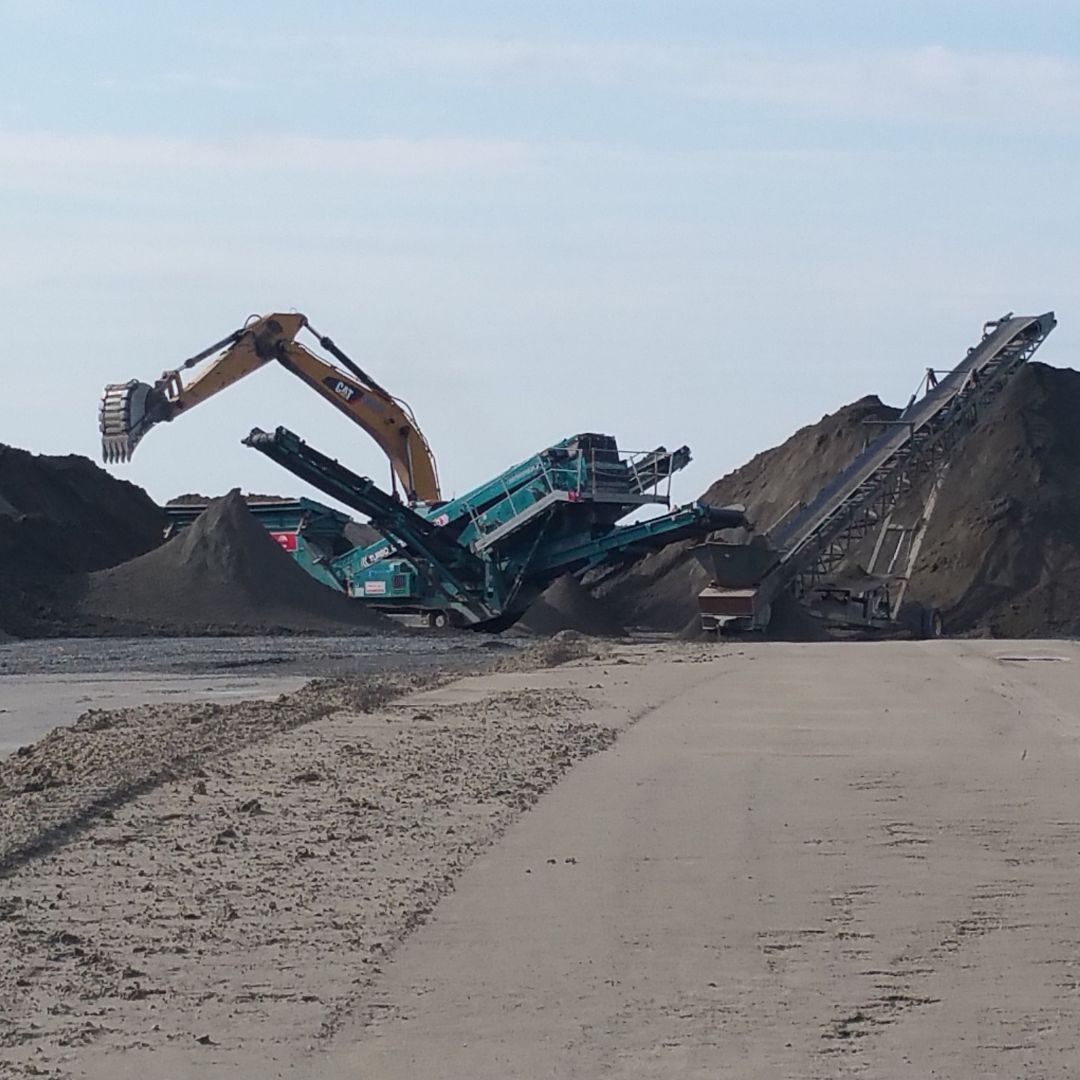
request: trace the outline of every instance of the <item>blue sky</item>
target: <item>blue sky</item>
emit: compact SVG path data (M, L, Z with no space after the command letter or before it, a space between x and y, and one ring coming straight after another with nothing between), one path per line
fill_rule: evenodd
M628 448L689 442L696 458L675 491L686 502L722 473L826 412L868 392L903 402L927 365L951 366L977 338L982 321L1007 311L1057 310L1061 323L1040 358L1075 365L1080 284L1080 5L1062 0L755 2L252 3L157 5L66 0L0 0L6 60L0 87L0 274L7 306L0 440L40 451L97 454L96 401L104 382L154 377L261 311L300 309L413 407L438 456L445 489L458 492L575 430L610 431ZM183 490L301 491L292 478L238 443L251 427L285 424L358 471L386 480L386 464L360 431L281 370L264 370L144 442L131 465L114 469L163 499Z

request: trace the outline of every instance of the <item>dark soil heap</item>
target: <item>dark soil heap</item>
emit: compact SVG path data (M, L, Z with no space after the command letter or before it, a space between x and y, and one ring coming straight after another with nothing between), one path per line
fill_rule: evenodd
M1020 637L1080 635L1080 423L1080 372L1032 363L1025 367L969 434L948 470L912 578L906 599L941 608L947 632ZM768 531L795 505L806 502L878 432L865 422L893 418L899 413L870 396L831 414L713 484L702 498L712 504L743 503L759 532ZM591 585L596 595L606 600L625 623L678 632L695 624L697 594L708 580L689 553L690 544L673 545ZM738 534L723 533L723 540L739 542Z
M519 622L519 626L535 634L548 636L569 630L594 637L616 637L625 635L625 629L604 602L595 598L571 575L565 575L550 586L531 606Z
M949 633L976 632L1008 637L1080 636L1080 422L1080 372L1028 364L980 421L950 465L910 584L910 598L941 607Z
M19 635L47 634L56 628L63 589L54 597L57 582L65 575L110 567L148 551L161 543L167 517L140 487L113 477L85 457L37 455L0 444L0 629Z
M881 429L871 422L895 418L899 411L882 404L878 397L868 396L824 417L820 422L800 429L781 445L758 454L745 465L713 483L701 499L712 506L742 504L759 534L774 526L798 504L808 502L831 476L844 467ZM697 594L708 584L708 576L689 552L696 542L681 542L647 556L626 569L590 583L593 591L625 625L677 632L697 626ZM742 531L729 530L717 535L726 542L738 543L748 538Z
M317 582L283 551L251 514L238 491L221 498L213 501L188 529L159 548L117 567L88 575L77 614L100 631L128 633L261 633L281 631L364 632L385 631L392 623L348 597Z

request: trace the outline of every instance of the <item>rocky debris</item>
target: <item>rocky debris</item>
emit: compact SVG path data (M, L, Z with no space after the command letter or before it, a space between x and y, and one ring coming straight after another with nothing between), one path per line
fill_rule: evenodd
M605 602L597 599L571 575L565 575L550 586L530 607L517 625L537 635L549 635L568 630L595 637L616 637L625 636L626 631Z
M346 540L355 547L366 547L382 539L382 535L372 525L362 522L350 521L345 525L343 530Z
M227 705L211 703L149 705L117 710L88 710L72 726L55 728L35 744L25 746L0 761L0 874L8 872L29 858L67 840L74 832L134 797L181 776L196 776L193 793L206 795L204 765L247 746L323 718L335 710L347 709L353 714L369 713L408 693L438 685L449 678L420 673L361 678L315 680L297 692L271 701L250 701Z
M491 670L503 673L518 673L549 669L566 663L593 658L600 659L611 650L611 643L586 636L574 630L563 630L556 633L549 639L516 651L498 661Z
M393 629L390 621L339 592L317 582L283 551L251 514L238 491L212 502L190 527L164 545L123 565L87 576L77 607L77 616L101 632L144 633L258 633L288 631L361 632Z

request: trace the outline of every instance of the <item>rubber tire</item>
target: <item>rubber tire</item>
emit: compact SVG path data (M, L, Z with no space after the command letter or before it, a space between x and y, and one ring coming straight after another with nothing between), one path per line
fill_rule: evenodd
M435 611L428 614L428 626L433 629L445 629L449 624L449 615L444 611Z
M926 607L921 610L920 617L919 635L922 640L934 640L943 637L943 624L940 610L934 607Z

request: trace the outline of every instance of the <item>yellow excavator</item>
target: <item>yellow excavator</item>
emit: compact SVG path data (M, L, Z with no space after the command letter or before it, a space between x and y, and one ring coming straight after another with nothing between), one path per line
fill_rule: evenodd
M343 412L373 438L389 459L394 493L399 483L409 503L432 503L441 500L435 459L408 405L384 389L337 347L329 337L317 333L304 315L277 313L251 319L240 329L182 363L177 369L167 371L152 385L134 380L105 387L99 414L103 459L110 463L128 461L139 442L156 423L170 421L273 360L277 362ZM296 336L305 329L339 362L341 368L299 343ZM181 374L206 362L205 367L185 385Z

